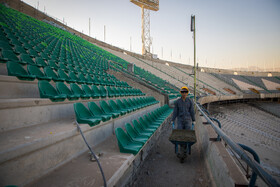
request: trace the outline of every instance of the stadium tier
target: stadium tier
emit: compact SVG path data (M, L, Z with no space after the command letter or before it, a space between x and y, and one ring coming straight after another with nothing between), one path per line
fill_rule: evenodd
M143 161L158 140L161 133L171 122L172 105L180 95L179 91L182 86L188 86L193 93L194 82L192 69L186 66L166 65L165 63L125 54L122 52L93 44L66 29L62 26L48 20L41 21L8 7L5 3L0 5L0 117L1 121L0 132L0 186L15 185L48 186L44 181L44 177L51 176L71 160L85 154L88 149L77 131L80 127L91 147L97 147L105 153L102 161L105 166L111 166L105 171L111 186L116 186L117 182L123 180L121 176L115 177L119 173L129 173L125 169L138 166L139 162ZM199 96L239 96L248 93L254 95L262 93L280 93L280 77L264 77L242 76L199 72L197 87ZM66 186L66 180L62 176L57 186ZM94 169L94 176L98 175L98 169L95 164ZM96 185L102 186L98 177Z

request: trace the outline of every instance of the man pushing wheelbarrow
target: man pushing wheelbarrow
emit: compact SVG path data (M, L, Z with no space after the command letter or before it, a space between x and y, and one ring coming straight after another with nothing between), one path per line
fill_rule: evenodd
M173 130L171 135L169 139L174 145L175 143L175 154L176 152L178 158L180 158L180 161L183 162L187 155L191 153L191 145L193 145L196 141L195 133L193 129L193 122L195 122L194 104L193 103L191 99L187 97L189 93L189 89L186 86L182 87L180 91L182 97L175 102L175 106L173 112L172 120ZM176 117L177 119L177 129L174 129L174 124ZM178 151L178 145L180 145L180 151Z

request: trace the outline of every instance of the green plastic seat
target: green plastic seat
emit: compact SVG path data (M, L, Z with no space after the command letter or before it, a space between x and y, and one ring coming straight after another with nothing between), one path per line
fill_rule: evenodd
M57 72L59 77L65 79L66 82L69 83L75 83L75 80L73 80L67 75L63 69L58 69L58 71Z
M141 117L138 118L139 123L143 128L145 130L153 132L156 131L157 127L157 126L150 125L146 124L146 121Z
M5 62L9 61L20 62L20 61L14 52L10 50L2 50L1 55L1 61Z
M59 69L59 68L55 61L53 60L48 60L48 64L50 68L51 66L51 68L56 70Z
M15 76L19 79L22 80L26 80L31 81L35 80L36 76L29 74L20 64L16 62L8 61L6 65L7 67L8 75L11 76Z
M108 97L111 97L109 98L114 97L116 96L116 95L114 90L109 86L106 87L108 93Z
M79 79L76 74L72 71L70 71L68 75L69 75L70 79L74 80L76 83L83 84L84 82Z
M64 82L66 80L64 78L58 77L58 76L49 66L45 66L47 67L44 67L44 71L47 76L52 78L53 81L58 82L56 81L60 82Z
M35 63L28 54L20 54L20 62L21 64L25 64L36 65Z
M131 108L126 108L126 107L122 102L120 99L117 99L116 101L120 109L125 110L129 113L133 111L133 109Z
M79 72L78 75L78 77L82 83L88 84L92 84L92 82L88 82L87 80L81 72Z
M23 47L21 46L16 45L15 47L14 45L14 51L17 55L22 54L27 54L27 53Z
M101 96L106 96L107 98L107 90L105 88L105 86L104 88L101 84L99 87L101 94Z
M27 51L29 55L29 56L33 58L38 57L38 53L34 50L30 48L30 49L27 50Z
M77 84L73 83L71 83L70 86L71 89L74 94L78 95L83 99L90 99L91 96L90 95L85 93Z
M69 72L67 71L69 71L67 66L62 62L60 62L58 63L59 69Z
M103 98L107 97L106 96L106 94L101 93L100 89L95 85L92 85L92 89L94 92L95 93L100 97Z
M140 142L145 144L146 142L149 138L148 136L140 135L138 135L134 128L130 125L132 124L126 123L125 126L126 131L129 137L134 141Z
M138 110L140 107L133 105L131 104L133 103L129 103L128 100L124 99L122 101L124 105L128 108L132 108L134 110Z
M81 95L75 94L65 85L65 84L61 82L57 82L56 85L56 86L58 93L67 95L67 99L70 100L78 100L80 96Z
M40 67L44 67L47 66L46 62L42 59L44 58L39 57L35 57L35 61L36 65Z
M67 97L67 95L63 94L59 94L57 90L47 81L39 81L38 84L39 91L40 93L40 97L43 98L48 98L52 101L55 102L64 101Z
M84 84L82 86L83 91L87 94L91 96L94 100L95 99L99 98L98 94L94 93L93 91L88 85Z
M99 108L101 107L98 107L96 103L92 102L88 102L88 107L90 111L93 115L97 117L101 117L103 122L107 121L111 119L113 115L111 114L106 114Z
M116 128L115 131L116 136L118 143L119 148L121 153L131 153L135 155L137 154L142 147L144 143L136 142L130 139L128 135L120 128Z
M128 112L124 109L119 108L117 104L114 102L116 101L110 100L108 102L111 107L113 112L120 113L122 115L124 115Z
M119 117L120 113L121 112L113 112L112 108L104 101L102 100L98 103L100 103L100 106L104 113L107 114L112 114L112 117L115 118Z
M88 74L84 77L86 78L88 83L93 84L95 83L93 78L92 78L90 74Z
M2 41L4 40L0 41L0 50L3 51L4 50L13 51L13 49L10 45L8 41Z
M122 96L119 90L119 89L114 86L113 86L111 87L114 92L115 92L115 96L118 97L123 96L123 94Z
M27 69L30 75L34 75L38 80L45 80L49 81L53 79L51 77L47 77L37 66L27 65Z
M139 123L137 120L133 120L132 123L136 132L140 135L144 135L149 137L154 133L152 131L148 131L143 128Z
M93 126L97 125L101 122L101 118L100 117L96 117L92 115L90 111L81 103L74 103L74 109L76 117L77 122L83 124L87 124L92 127Z

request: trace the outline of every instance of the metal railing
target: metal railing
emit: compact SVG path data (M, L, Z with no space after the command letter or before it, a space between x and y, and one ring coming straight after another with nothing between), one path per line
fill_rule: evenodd
M259 176L268 186L277 187L279 187L280 185L270 174L265 171L257 161L253 160L245 153L243 149L244 149L248 150L247 147L240 145L239 145L226 135L220 128L221 127L216 126L208 115L206 114L205 109L203 109L199 103L195 103L198 109L207 121L212 127L221 139L223 139L226 144L229 145L232 150L252 169L253 173L252 178L255 180L254 178L256 178L255 174ZM251 181L250 180L249 186L254 186L253 182Z

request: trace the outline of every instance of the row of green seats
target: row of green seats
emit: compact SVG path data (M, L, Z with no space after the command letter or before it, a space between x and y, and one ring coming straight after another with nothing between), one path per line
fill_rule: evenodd
M27 66L27 70L25 70L23 66L20 64L16 62L10 61L8 61L6 65L7 65L8 75L11 76L17 76L19 79L24 80L33 80L36 78L39 80L48 80L48 81L52 80L56 82L64 82L71 83L86 84L91 85L93 84L98 85L111 86L128 87L128 85L123 83L123 82L118 80L114 77L109 76L107 77L100 77L94 76L93 78L90 74L86 74L86 76L81 72L80 71L77 75L76 73L71 71L69 72L64 71L63 69L59 69L56 71L48 66L44 67L43 70L44 72L41 71L40 67L35 66L28 64Z
M81 87L75 83L70 83L70 88L62 82L56 82L56 88L51 85L48 81L44 80L38 82L38 86L41 98L49 98L51 101L56 102L63 101L67 98L69 100L78 100L79 98L83 99L87 99L94 98L92 99L102 98L106 98L108 95L106 88L101 85L98 88L96 85L92 85L91 87L86 84L82 84ZM138 95L133 92L134 88L122 88L118 87L114 89L120 93L126 93L121 96L136 96Z
M112 118L114 119L131 112L135 111L153 104L155 104L156 103L149 98L142 97L144 98L135 98L129 99L131 98L121 100L119 99L115 101L113 100L109 100L107 104L107 102L103 100L99 101L100 108L95 102L89 102L87 103L88 107L88 109L81 103L74 103L74 109L76 117L77 122L83 124L89 124L90 126L94 126L98 124L102 121L104 122L109 120Z
M172 109L169 108L167 104L157 109L152 112L148 113L142 117L139 117L138 120L139 121L135 120L132 121L133 127L131 124L127 123L125 125L126 132L121 128L116 128L115 131L116 136L120 152L123 153L133 153L135 156L147 141L154 133L158 128L172 112Z

